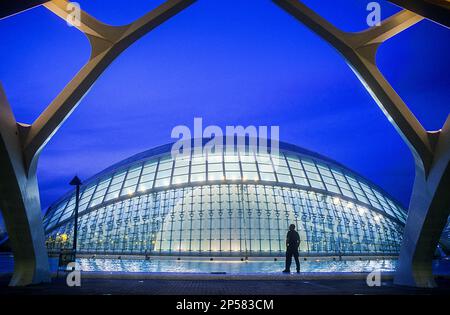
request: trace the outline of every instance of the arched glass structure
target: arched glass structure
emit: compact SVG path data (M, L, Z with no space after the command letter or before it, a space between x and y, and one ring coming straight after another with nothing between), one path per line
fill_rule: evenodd
M285 250L285 237L289 224L294 223L298 228L301 239L300 252L306 256L385 255L398 255L406 213L395 201L379 188L340 164L318 154L282 142L278 154L254 154L224 153L211 155L206 158L193 152L188 158L171 158L171 144L144 152L110 167L84 183L81 190L79 214L78 251L82 253L111 254L237 256L281 256ZM71 247L72 241L75 198L74 192L70 192L49 208L44 219L48 248L50 252L57 251L62 247Z

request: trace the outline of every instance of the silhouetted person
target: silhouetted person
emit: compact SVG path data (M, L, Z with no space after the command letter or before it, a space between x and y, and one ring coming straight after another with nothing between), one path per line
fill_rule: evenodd
M286 239L286 248L287 246L286 255L286 264L285 268L284 273L289 273L292 260L293 255L296 263L297 271L298 274L300 271L299 253L298 249L300 244L300 237L297 231L295 231L295 225L291 224L288 231Z

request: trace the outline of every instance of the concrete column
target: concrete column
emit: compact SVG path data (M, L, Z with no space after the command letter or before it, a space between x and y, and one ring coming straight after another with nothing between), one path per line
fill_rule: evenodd
M425 171L421 161L416 161L416 176L407 220L399 259L398 270L394 280L396 284L423 287L436 287L432 271L432 260L442 232L446 226L450 211L450 115L441 131L435 135L437 142L433 161L429 171Z
M416 176L404 233L404 238L401 249L398 269L395 279L396 284L424 287L436 286L431 271L432 258L441 234L450 213L449 189L450 185L449 162L450 149L449 140L450 118L441 130L433 132L425 130L417 119L381 73L376 64L376 54L380 45L385 41L422 20L421 16L406 10L400 12L383 21L380 26L371 28L359 33L347 33L338 29L301 2L296 0L272 0L278 5L330 44L342 55L386 116L396 129L410 149L415 160L416 168Z
M17 123L2 88L0 88L0 204L14 256L15 268L10 285L15 286L33 284L50 281L48 259L45 242L36 172L39 155L42 149L73 111L98 78L119 55L137 40L192 4L196 0L168 0L132 23L124 26L113 26L104 24L83 11L81 11L79 25L74 25L88 38L91 45L91 56L86 64L31 125ZM45 3L44 7L65 20L71 12L67 0L53 0Z
M0 168L2 172L0 183L0 205L13 252L14 258L14 274L9 285L23 285L50 281L49 269L47 252L45 247L44 234L36 173L34 166L28 170L24 167L21 145L19 128L9 105L2 87L0 85Z

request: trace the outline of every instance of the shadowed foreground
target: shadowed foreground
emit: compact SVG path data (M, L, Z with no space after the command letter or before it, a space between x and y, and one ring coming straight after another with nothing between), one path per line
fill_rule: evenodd
M364 280L313 280L307 281L300 280L296 281L290 280L193 280L171 280L99 279L83 279L80 287L68 287L63 277L53 279L51 284L38 285L27 287L8 287L9 277L0 277L0 295L101 295L105 294L122 295L297 295L325 295L378 294L388 295L405 294L446 294L450 294L450 279L441 278L437 280L438 287L433 289L423 289L395 286L391 280L383 281L381 287L368 287Z

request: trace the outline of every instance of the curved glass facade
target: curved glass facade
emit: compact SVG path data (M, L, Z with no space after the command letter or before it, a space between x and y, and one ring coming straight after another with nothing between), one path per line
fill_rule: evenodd
M113 166L90 179L82 186L79 211L78 251L83 253L114 254L236 256L279 256L284 254L287 228L293 222L298 228L301 239L300 252L306 256L363 255L398 255L406 213L396 202L380 189L340 164L324 157L292 145L282 143L278 154L245 154L233 153L213 154L207 158L192 153L190 157L172 159L169 144L137 155ZM75 197L72 191L50 207L44 219L49 252L56 251L63 247L71 247L72 241Z

